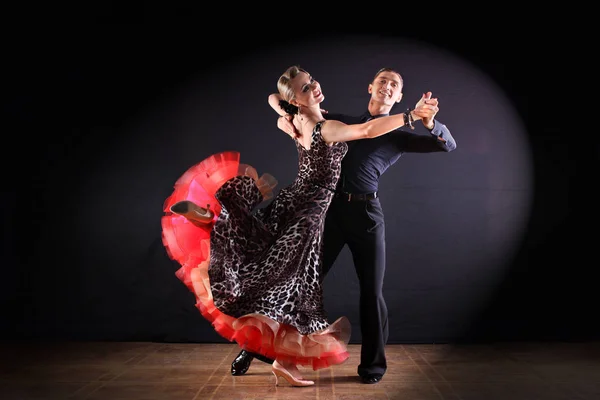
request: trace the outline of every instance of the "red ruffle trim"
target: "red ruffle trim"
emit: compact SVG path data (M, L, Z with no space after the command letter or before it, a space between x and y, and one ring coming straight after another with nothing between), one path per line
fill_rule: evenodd
M186 171L176 182L173 193L164 203L165 214L162 218L162 239L169 257L178 262L181 266L175 274L196 297L196 305L203 317L209 321L220 335L228 340L237 342L243 349L271 358L311 367L315 370L342 363L349 357L347 346L351 330L349 321L345 317L341 317L324 330L307 335L301 335L294 327L280 323L260 314L251 314L236 318L223 313L214 305L208 272L210 253L210 234L213 224L208 224L204 227L199 227L189 222L185 217L173 214L169 211L171 206L178 201L189 200L204 207L208 205L214 211L216 220L221 210L220 204L214 197L217 190L228 180L239 175L248 175L259 181L255 169L249 166L239 163L239 152L223 152L209 157Z

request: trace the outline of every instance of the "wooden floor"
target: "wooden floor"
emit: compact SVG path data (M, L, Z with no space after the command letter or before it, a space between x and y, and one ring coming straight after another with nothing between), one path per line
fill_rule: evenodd
M0 400L56 399L98 399L107 400L130 399L200 400L208 399L330 399L479 400L563 400L600 399L600 343L535 343L480 345L391 345L387 346L388 370L381 382L371 385L361 384L356 373L360 349L359 345L350 345L351 356L344 364L318 372L302 368L305 377L316 381L315 386L304 388L291 387L286 383L277 387L269 365L255 360L246 376L230 376L230 363L239 351L234 344L182 344L106 342L46 343L0 342Z

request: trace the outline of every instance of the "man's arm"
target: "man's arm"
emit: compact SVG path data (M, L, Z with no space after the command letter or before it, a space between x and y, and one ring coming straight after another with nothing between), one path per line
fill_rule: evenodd
M430 130L430 134L436 138L436 144L443 151L449 152L455 150L457 146L456 142L447 126L438 121L434 119L433 121L434 125L432 129Z
M456 149L456 142L446 126L435 119L435 115L439 112L439 103L437 98L432 98L432 92L425 92L414 108L424 104L436 106L438 110L429 118L422 118L423 125L430 132L431 136L423 135L417 135L401 130L396 131L393 138L400 151L407 152L421 153L432 152L449 152Z
M400 129L393 132L390 135L398 150L402 152L422 153L439 152L449 152L455 150L457 146L456 142L447 126L435 119L433 121L433 127L430 131L430 135L424 135L416 134Z

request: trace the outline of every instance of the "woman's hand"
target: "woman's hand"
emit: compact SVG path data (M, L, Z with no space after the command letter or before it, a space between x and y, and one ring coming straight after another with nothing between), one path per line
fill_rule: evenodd
M289 135L293 138L297 139L302 137L301 133L297 130L293 123L293 115L287 114L279 117L277 123L277 127Z

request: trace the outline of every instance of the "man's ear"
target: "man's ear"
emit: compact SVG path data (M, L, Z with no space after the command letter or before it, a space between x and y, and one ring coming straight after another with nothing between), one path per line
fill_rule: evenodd
M400 103L401 99L402 101L403 93L400 93L400 94L397 101L396 102L396 103Z
M372 84L369 84L368 89L368 93L371 94L372 94Z

